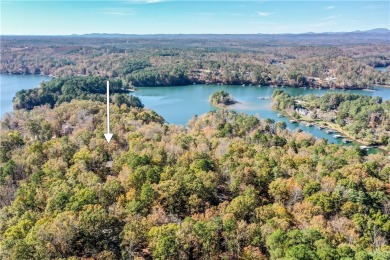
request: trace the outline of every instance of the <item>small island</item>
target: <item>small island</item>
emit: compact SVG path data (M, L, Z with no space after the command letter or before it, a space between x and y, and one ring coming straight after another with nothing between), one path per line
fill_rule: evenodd
M228 92L221 90L223 91L217 91L213 93L210 97L210 101L212 105L219 107L224 107L238 103Z

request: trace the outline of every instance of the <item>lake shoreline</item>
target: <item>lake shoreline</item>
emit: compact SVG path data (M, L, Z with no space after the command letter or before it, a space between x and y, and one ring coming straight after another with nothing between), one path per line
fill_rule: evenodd
M235 109L232 107L238 104L242 104L240 102L236 102L233 104L226 105L220 104L214 104L210 102L211 105L217 108L222 109Z
M333 130L335 132L340 133L344 136L343 137L351 140L359 144L361 144L367 146L372 146L384 152L385 154L390 155L390 151L387 151L386 146L382 145L371 145L368 143L358 139L349 134L349 133L336 124L331 122L327 122L323 120L317 119L310 120L306 119L300 119L302 118L297 119L292 116L288 111L275 109L275 110L280 112L290 118L299 122L306 123L311 123L315 125L313 126L322 126L329 130Z
M182 87L176 86L152 87L138 87L136 91L130 94L140 98L145 107L153 110L164 118L168 123L185 126L194 115L200 115L218 109L233 110L251 115L257 115L262 118L269 118L277 121L284 121L289 129L293 130L299 128L308 132L318 138L323 138L333 143L342 144L341 139L336 139L322 131L318 131L318 127L311 130L303 125L291 124L288 119L278 118L277 113L274 109L271 109L271 100L262 100L258 97L270 97L275 90L282 89L294 96L299 96L307 94L312 94L320 96L329 92L324 89L287 88L265 86L261 87L255 86L245 87L234 85L187 85ZM2 113L2 118L6 112L12 112L13 108L12 99L14 96L13 92L17 90L34 88L39 85L39 82L51 80L47 77L40 77L36 75L1 75L2 79ZM221 108L213 106L209 103L209 98L211 94L218 90L224 90L231 93L239 103ZM390 88L378 88L378 91L364 91L358 90L344 91L347 92L370 96L379 96L386 100L390 100ZM333 92L343 93L345 92L337 89Z
M175 85L179 87L182 86L199 85L197 84L206 85L221 85L221 86L225 85L245 87L273 87L277 88L281 87L296 88L324 89L329 90L376 90L371 88L361 88L357 86L351 87L344 87L340 86L332 87L328 85L315 85L311 84L297 85L293 85L285 84L281 85L275 82L270 82L266 84L262 85L255 83L251 82L229 83L217 81L205 82L207 81L193 81L189 80L189 83L184 85ZM52 79L59 78L58 76L50 74L49 75L43 74L34 74L12 73L8 73L0 72L0 75L18 75L16 76L30 75L48 77ZM158 85L154 86L134 86L137 87L156 87L173 86L171 85ZM381 87L390 88L390 85L373 84L370 86L376 86ZM113 77L113 79L119 79L124 80L119 77ZM75 76L90 76L88 75L72 75ZM92 76L98 76L97 74Z

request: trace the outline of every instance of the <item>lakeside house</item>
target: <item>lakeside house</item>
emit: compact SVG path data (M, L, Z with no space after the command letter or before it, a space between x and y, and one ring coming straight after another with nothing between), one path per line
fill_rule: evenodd
M112 168L113 165L113 161L107 161L105 165L106 168Z
M61 128L61 133L64 135L68 135L72 134L72 133L74 129L70 124L63 124Z
M305 116L310 115L312 112L305 108L296 108L295 111L299 114Z

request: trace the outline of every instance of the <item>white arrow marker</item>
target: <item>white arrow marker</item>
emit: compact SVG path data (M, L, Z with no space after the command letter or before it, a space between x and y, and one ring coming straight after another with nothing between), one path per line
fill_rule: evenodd
M109 116L109 81L107 81L107 133L105 134L104 135L108 143L109 143L113 135L113 134L110 133L110 129Z

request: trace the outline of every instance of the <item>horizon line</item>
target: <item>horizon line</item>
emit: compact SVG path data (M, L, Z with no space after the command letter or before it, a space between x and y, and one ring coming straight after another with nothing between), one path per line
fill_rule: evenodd
M142 36L171 35L184 35L182 36L189 35L284 35L289 34L289 35L312 34L321 34L344 33L360 33L369 32L377 30L386 30L390 34L390 28L386 28L382 27L383 28L376 28L365 30L343 31L335 31L313 32L304 32L296 33L292 32L276 33L260 33L262 32L256 33L149 33L145 34L127 33L101 33L97 32L78 34L1 34L0 32L0 36L38 36L49 37L58 36L56 37L65 36L79 36L102 35L107 35L105 36L114 35L121 35L138 36Z

